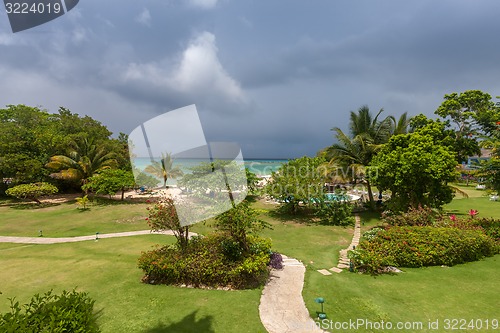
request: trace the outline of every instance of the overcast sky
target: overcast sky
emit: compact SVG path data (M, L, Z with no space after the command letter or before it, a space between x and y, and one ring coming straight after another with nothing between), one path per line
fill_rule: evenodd
M129 133L143 122L173 109L196 103L207 141L239 141L245 158L290 158L313 154L333 142L332 127L347 129L349 112L367 104L374 113L384 107L385 114L398 116L407 110L410 115L423 113L431 117L446 93L480 89L494 96L500 95L500 0L391 1L275 0L81 0L77 7L64 16L36 28L13 34L5 12L0 12L0 105L23 104L43 107L55 113L60 105L82 115L89 115L105 124L114 132Z

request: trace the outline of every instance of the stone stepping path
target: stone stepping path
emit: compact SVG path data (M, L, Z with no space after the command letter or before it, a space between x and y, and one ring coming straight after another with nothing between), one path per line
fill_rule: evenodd
M316 326L315 322L310 316L302 297L302 291L304 283L305 266L300 261L282 255L284 266L282 270L272 270L270 279L264 288L260 299L259 312L260 318L263 325L269 333L297 333L314 332L318 333L325 332Z
M336 273L341 273L344 269L348 269L350 266L350 261L347 255L348 251L353 249L358 246L360 240L361 234L361 226L360 217L357 215L355 215L355 223L354 232L352 240L350 244L347 249L341 249L339 257L339 261L336 267L333 267L328 270L324 269L317 271L324 275L331 275L330 271Z

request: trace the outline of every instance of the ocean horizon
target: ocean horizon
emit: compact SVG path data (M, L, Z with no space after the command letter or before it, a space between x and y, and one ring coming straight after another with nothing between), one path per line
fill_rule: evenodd
M244 159L243 162L244 166L259 177L268 176L275 172L285 163L290 159ZM190 173L190 169L199 164L206 161L202 159L188 158L179 158L173 160L173 165L178 167L185 173ZM147 166L151 164L151 159L148 157L133 158L133 166L142 172ZM170 185L175 185L176 183L175 179L169 179L167 183ZM159 157L154 160L159 161Z

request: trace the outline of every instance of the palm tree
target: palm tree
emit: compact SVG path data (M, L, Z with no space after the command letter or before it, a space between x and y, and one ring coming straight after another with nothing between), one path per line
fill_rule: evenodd
M353 111L350 112L350 122L349 127L352 138L354 138L359 135L365 137L369 140L371 144L381 144L387 142L391 134L391 117L387 117L380 121L378 119L380 115L384 110L380 109L378 113L373 118L368 106L364 105L358 109L357 114Z
M58 179L80 182L84 185L90 177L102 170L110 168L116 165L116 161L113 153L107 151L104 146L96 144L92 139L84 138L77 141L76 140L71 143L71 149L67 155L58 155L50 157L50 162L45 165L48 168L56 171L49 176Z
M390 119L391 123L391 127L390 131L391 135L406 134L408 133L408 129L410 122L407 112L405 112L399 117L398 121L394 116L389 116L388 118Z
M347 135L339 128L334 128L338 142L329 147L327 152L331 159L330 165L343 168L342 176L349 178L355 183L359 180L363 180L367 186L367 190L371 207L374 208L374 200L367 168L377 150L381 146L377 145L374 145L362 135L358 135L352 138Z
M377 151L383 144L387 142L393 133L392 118L387 117L379 121L379 117L383 111L382 109L373 117L367 105L365 105L358 109L357 113L352 111L350 113L350 122L349 126L350 132L350 136L344 133L341 129L336 127L331 129L336 132L335 136L338 142L327 148L327 155L331 160L329 164L339 166L343 168L343 175L350 175L351 180L355 181L362 180L367 184L367 190L371 207L374 208L375 204L371 187L370 178L367 173L369 164Z
M182 176L183 174L182 170L178 167L173 166L174 159L172 157L170 153L165 153L167 154L162 153L162 158L160 162L156 161L152 161L152 164L147 166L144 170L146 172L161 178L163 179L165 188L168 188L167 181L170 177L174 179Z

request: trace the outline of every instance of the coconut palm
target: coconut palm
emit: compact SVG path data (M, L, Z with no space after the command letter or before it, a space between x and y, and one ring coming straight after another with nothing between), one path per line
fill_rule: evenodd
M164 187L168 189L167 181L170 177L174 179L182 176L183 174L182 170L178 167L173 166L174 159L172 157L170 153L165 153L167 154L162 153L162 157L160 162L156 161L152 161L152 164L147 166L144 170L146 172L156 176L162 178L164 182Z
M112 152L108 152L104 146L97 144L91 139L84 138L72 142L71 147L67 155L58 155L50 157L50 162L46 164L46 167L55 171L50 176L56 179L67 180L77 182L81 182L82 185L86 184L88 179L100 171L106 169L116 166L116 161Z
M380 121L379 122L379 117L384 110L380 109L378 113L373 118L368 106L364 105L358 109L357 113L353 111L350 112L350 122L349 127L352 138L358 136L363 136L372 144L382 144L388 141L391 134L391 117L387 117Z
M406 134L408 133L408 129L410 122L407 112L405 112L399 117L398 121L394 116L389 116L388 118L390 119L391 123L391 127L390 131L391 135Z
M342 168L342 175L354 182L363 181L366 185L371 208L374 208L375 204L371 187L368 167L372 159L381 146L388 141L393 132L393 117L387 117L382 120L378 120L383 110L382 108L374 117L367 106L365 105L359 108L357 112L351 111L349 124L350 136L344 133L341 129L336 127L332 129L338 142L327 148L327 155L330 160L329 165Z
M330 165L334 165L337 169L340 165L342 171L341 175L349 179L355 183L362 180L366 185L370 203L371 206L374 207L374 200L368 173L368 167L376 151L381 146L372 144L364 135L358 135L352 138L347 135L339 128L334 128L334 129L338 143L334 144L327 149L328 156L330 157ZM337 171L337 176L339 176Z

